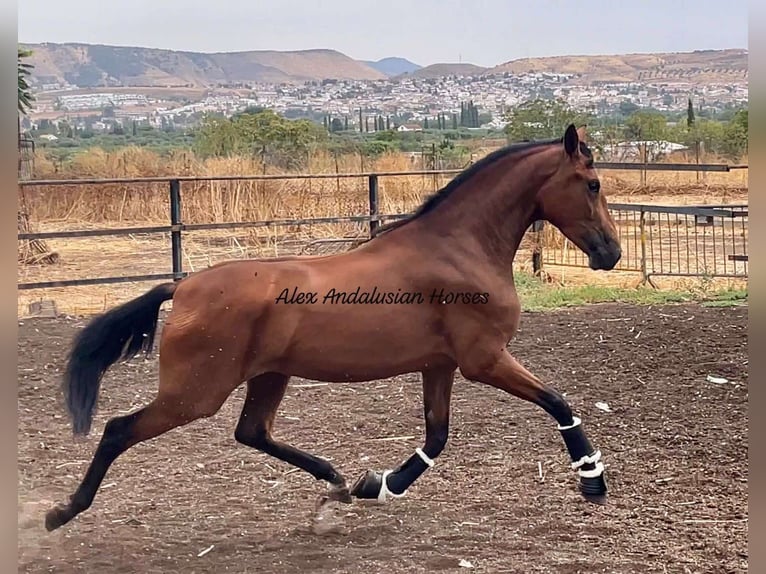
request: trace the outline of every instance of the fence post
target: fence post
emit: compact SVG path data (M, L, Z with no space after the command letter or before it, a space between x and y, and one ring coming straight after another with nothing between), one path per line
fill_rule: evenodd
M369 208L370 220L369 224L370 230L370 237L373 237L375 232L379 226L379 222L378 218L379 212L378 199L379 201L378 190L378 176L375 174L370 174L368 182L369 200Z
M171 228L172 270L175 282L183 278L182 263L181 201L180 188L180 180L173 178L170 182L170 218Z
M533 223L532 230L536 233L533 250L532 257L533 272L534 276L540 276L542 271L543 262L542 251L543 247L542 242L542 233L545 221L539 220Z
M648 281L646 253L646 234L645 215L646 213L643 208L640 211L639 230L640 234L641 256L640 264L642 277L641 285L645 285Z

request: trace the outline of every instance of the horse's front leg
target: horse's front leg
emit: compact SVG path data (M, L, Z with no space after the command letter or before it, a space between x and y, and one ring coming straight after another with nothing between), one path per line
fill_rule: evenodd
M561 395L549 386L543 383L526 369L504 349L492 352L485 347L463 357L460 365L461 373L468 379L487 384L540 406L558 422L558 429L561 434L572 461L571 467L579 472L580 480L580 490L585 499L596 504L606 504L607 490L600 450L594 449L583 430L580 418L574 416L570 407Z
M351 491L352 495L362 499L376 499L380 502L385 502L390 496L395 498L404 496L407 490L427 469L434 466L434 462L447 444L451 395L455 372L455 366L422 372L423 385L424 414L426 429L425 447L416 449L415 453L396 469L380 472L369 470L356 482Z

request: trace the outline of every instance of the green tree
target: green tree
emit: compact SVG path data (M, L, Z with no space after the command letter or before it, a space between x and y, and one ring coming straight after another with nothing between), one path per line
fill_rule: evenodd
M259 157L266 163L271 163L284 167L300 166L308 153L317 143L327 141L328 135L321 125L305 119L289 120L270 110L262 110L255 113L240 113L230 119L213 116L206 117L195 135L195 148L202 155L210 155L223 156L239 154L251 154Z
M244 151L238 128L234 119L228 120L222 117L208 116L204 118L196 132L194 146L197 152L204 156L229 156Z
M726 156L732 159L739 159L748 152L748 141L749 137L748 126L748 110L744 109L736 112L729 122L724 125L721 146L721 152Z
M629 101L622 101L618 106L620 113L624 116L629 116L639 110L641 108L636 104Z
M693 104L691 98L688 99L687 114L687 128L693 128L695 121L695 116Z
M18 50L18 112L26 116L30 110L35 99L33 95L27 79L31 75L31 71L34 66L22 60L32 55L32 51L24 50L19 47Z
M505 133L510 141L525 141L557 138L562 136L567 126L571 123L578 125L584 125L589 123L590 117L587 113L580 112L573 109L564 101L559 99L536 99L526 101L507 112L505 118L507 122Z
M344 128L344 123L338 118L333 118L330 123L330 131L333 132L338 132L343 130Z
M668 135L667 124L666 118L660 113L651 111L641 110L635 112L627 119L625 127L625 136L629 139L651 141L661 141L666 139Z

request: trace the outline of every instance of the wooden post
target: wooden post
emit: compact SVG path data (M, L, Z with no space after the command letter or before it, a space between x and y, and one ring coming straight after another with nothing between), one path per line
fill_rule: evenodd
M368 180L369 202L369 210L370 220L369 225L370 233L370 237L373 237L376 230L379 226L378 216L379 214L378 176L375 174L370 174Z
M173 229L171 230L172 270L175 282L183 278L182 262L181 211L180 180L173 178L170 182L170 222Z
M533 273L534 276L539 277L541 274L543 266L543 254L542 252L543 248L542 241L544 225L544 221L538 220L533 223L532 230L535 234L535 238L532 255Z

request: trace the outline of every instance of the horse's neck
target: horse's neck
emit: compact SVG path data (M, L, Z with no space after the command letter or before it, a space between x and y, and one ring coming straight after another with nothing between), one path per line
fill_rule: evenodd
M547 160L545 152L541 150L519 157L510 156L499 160L463 183L439 209L435 210L430 221L423 223L436 229L448 229L470 252L472 257L481 258L506 273L527 230L535 218L535 197L539 189L555 170Z

